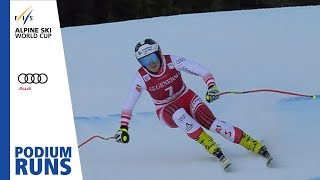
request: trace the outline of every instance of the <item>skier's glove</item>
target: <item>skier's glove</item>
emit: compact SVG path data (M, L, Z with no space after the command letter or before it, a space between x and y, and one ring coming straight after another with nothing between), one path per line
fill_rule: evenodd
M213 85L209 87L207 92L206 95L206 100L209 104L210 103L218 99L219 99L219 91L216 85Z
M119 130L116 133L114 137L117 142L120 143L128 143L129 141L128 127L126 126L121 126Z

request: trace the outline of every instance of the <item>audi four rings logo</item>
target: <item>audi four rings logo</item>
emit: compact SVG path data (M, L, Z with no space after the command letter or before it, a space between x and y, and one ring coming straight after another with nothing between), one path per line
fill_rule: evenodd
M44 73L32 73L34 74L30 73L21 73L18 77L18 81L22 84L45 84L48 80L48 76Z

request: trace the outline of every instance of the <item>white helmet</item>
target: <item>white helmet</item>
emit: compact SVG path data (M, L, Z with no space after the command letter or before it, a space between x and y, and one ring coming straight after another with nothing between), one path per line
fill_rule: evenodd
M146 39L136 44L135 49L135 56L137 59L138 60L150 54L155 52L155 53L161 61L162 57L161 50L159 44L155 41L151 39Z

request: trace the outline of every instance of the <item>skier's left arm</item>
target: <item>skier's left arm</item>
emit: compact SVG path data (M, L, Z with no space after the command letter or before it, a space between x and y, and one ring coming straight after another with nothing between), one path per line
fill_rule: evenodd
M176 56L170 55L170 57L172 61L173 64L177 70L181 71L198 76L202 77L203 80L206 84L208 88L208 90L206 94L206 100L210 103L213 101L218 99L219 97L219 91L216 84L214 77L211 72L207 68L200 64L192 60Z

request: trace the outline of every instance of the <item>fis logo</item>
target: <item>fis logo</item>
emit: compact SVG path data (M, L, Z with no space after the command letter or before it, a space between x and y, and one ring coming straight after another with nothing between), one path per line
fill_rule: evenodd
M29 7L23 11L20 15L16 16L15 15L15 20L16 22L21 21L22 21L24 26L26 24L26 22L31 21L33 20L33 16L31 15L33 11L31 8L33 7L31 6Z

